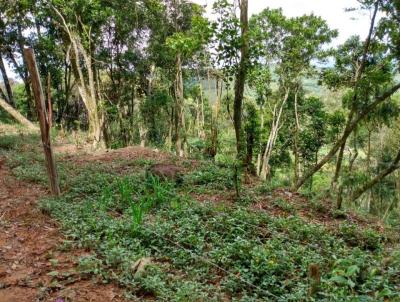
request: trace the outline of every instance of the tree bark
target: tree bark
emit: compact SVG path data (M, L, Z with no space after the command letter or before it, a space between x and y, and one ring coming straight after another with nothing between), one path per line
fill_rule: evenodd
M175 86L175 142L176 154L182 158L184 154L182 138L183 130L183 117L184 119L183 112L184 97L183 84L183 79L182 68L181 55L177 54L176 59L176 63Z
M198 126L197 124L198 130L198 137L202 139L205 139L205 131L204 129L205 125L204 106L204 97L203 88L201 84L201 78L198 70L197 69L197 74L199 83L200 101L200 105L197 98L197 114Z
M294 170L294 184L296 184L300 176L300 163L299 144L299 140L300 124L298 112L298 91L296 90L294 99L295 115L295 125L294 146L295 165Z
M6 100L12 107L16 108L12 90L7 73L5 67L1 51L0 49L0 69L3 79L4 85L6 89L7 94L7 98Z
M49 122L48 116L46 108L45 98L43 92L39 74L37 67L34 53L32 49L24 49L24 56L27 63L27 67L31 76L32 87L36 104L36 108L38 114L41 132L41 136L46 160L46 165L52 194L56 196L60 196L60 191L58 175L55 163L51 142Z
M51 75L49 71L47 78L47 100L48 118L49 128L52 128L53 116L53 109L51 95Z
M241 34L242 41L241 48L241 56L240 63L238 71L236 75L235 87L234 106L234 110L233 119L235 131L237 151L237 156L239 160L244 161L244 145L242 137L242 117L243 105L244 89L247 71L249 56L248 33L248 0L240 0L240 12Z
M262 165L260 175L261 180L265 181L270 172L270 167L269 163L272 153L278 134L279 130L281 127L280 123L283 109L288 99L289 95L289 90L287 90L283 99L281 103L278 112L276 107L274 108L271 129L267 144L263 156L262 161Z

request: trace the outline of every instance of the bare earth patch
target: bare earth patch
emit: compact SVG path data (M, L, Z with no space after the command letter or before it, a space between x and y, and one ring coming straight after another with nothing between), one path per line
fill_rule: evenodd
M49 194L38 185L19 181L14 178L4 164L0 164L0 302L21 302L44 301L55 301L58 297L66 301L125 301L122 297L122 290L115 285L103 285L90 280L83 280L76 270L77 264L77 258L88 252L77 250L65 252L59 250L65 240L58 228L57 224L39 210L36 205L39 198Z

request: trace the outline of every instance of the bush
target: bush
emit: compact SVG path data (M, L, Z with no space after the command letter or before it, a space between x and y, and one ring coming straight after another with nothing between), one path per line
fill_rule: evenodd
M384 239L380 234L375 231L371 229L367 229L363 230L358 228L360 227L354 224L344 223L339 227L339 235L343 238L345 242L352 246L355 246L367 250L377 250L382 248L382 244Z

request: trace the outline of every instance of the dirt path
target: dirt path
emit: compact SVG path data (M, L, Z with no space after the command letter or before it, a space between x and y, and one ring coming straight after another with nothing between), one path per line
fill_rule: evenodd
M92 280L83 280L77 272L77 258L88 252L78 250L68 251L62 251L64 239L55 222L49 217L40 212L36 205L39 197L44 196L48 193L38 185L17 181L5 166L0 158L0 302L23 302L46 301L58 302L81 301L124 301L121 289L114 285L105 285L97 283Z

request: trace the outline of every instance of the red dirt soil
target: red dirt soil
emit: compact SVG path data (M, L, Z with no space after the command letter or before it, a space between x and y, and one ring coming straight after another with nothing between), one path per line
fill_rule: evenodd
M80 250L66 251L60 251L64 239L56 224L51 218L40 212L36 204L39 198L48 194L44 189L37 185L16 180L0 158L0 302L65 301L63 302L76 301L123 301L123 290L112 284L104 285L91 280L83 280L76 270L77 264L77 258L88 252Z

